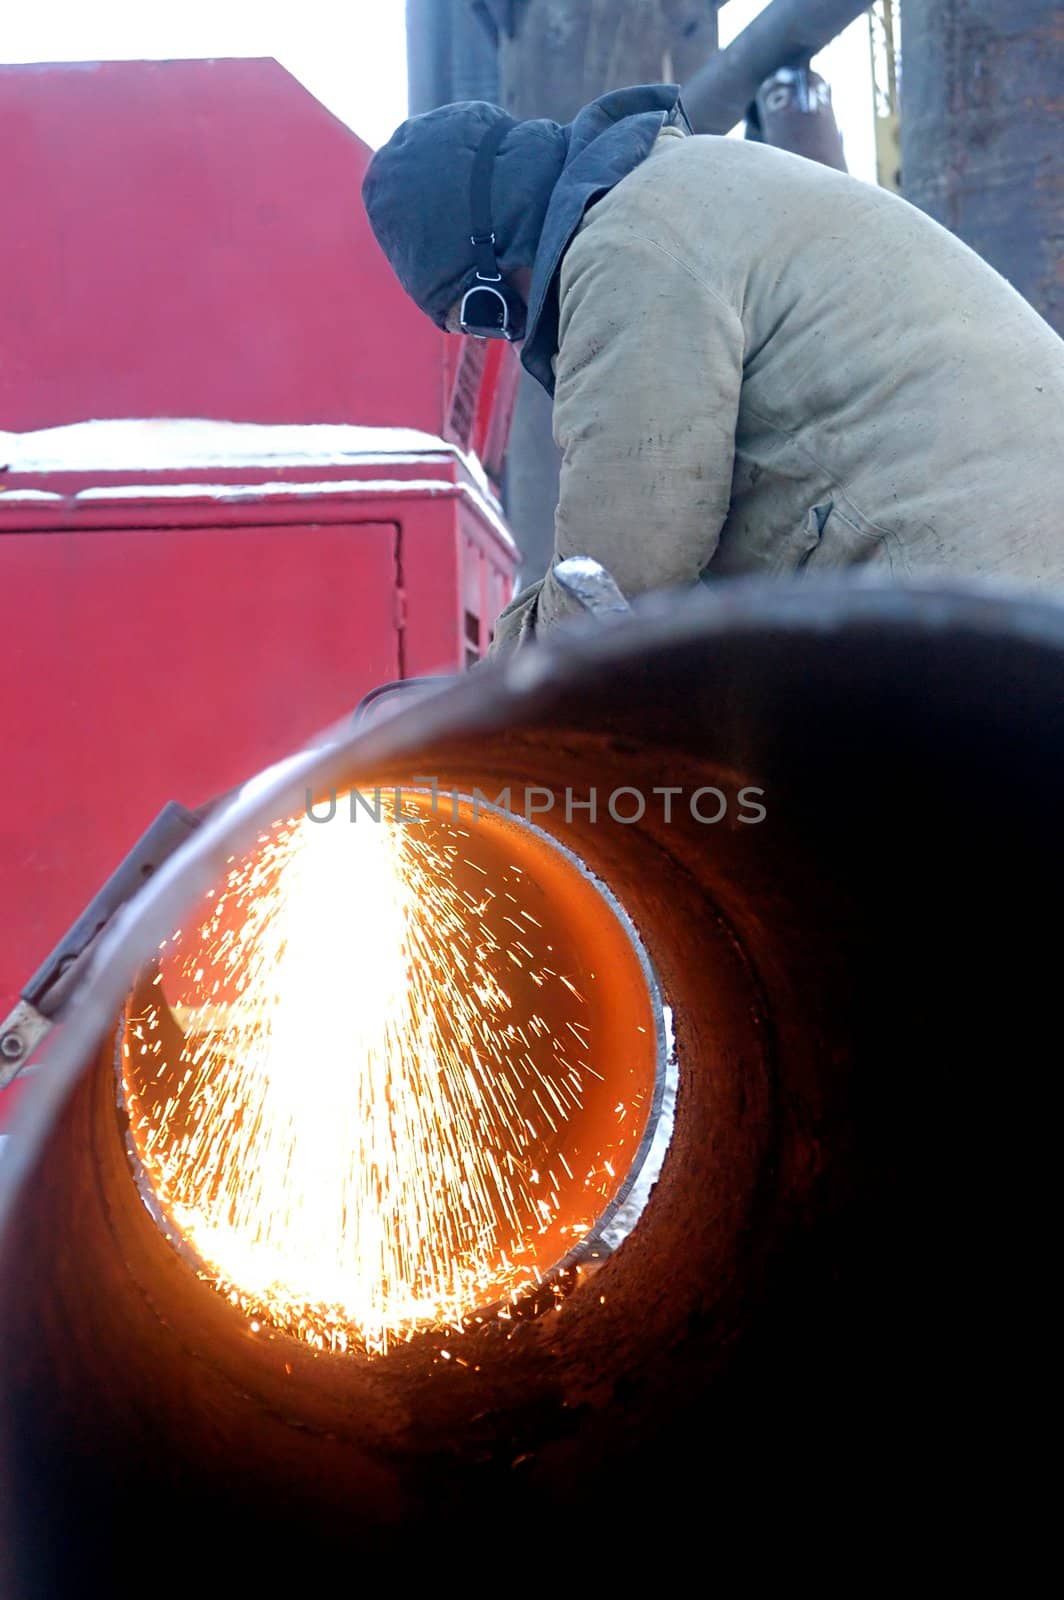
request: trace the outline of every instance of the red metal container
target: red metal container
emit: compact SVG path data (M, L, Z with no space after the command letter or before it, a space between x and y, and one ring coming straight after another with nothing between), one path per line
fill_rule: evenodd
M495 498L518 367L510 350L445 338L404 298L371 235L359 197L369 150L272 60L0 67L0 140L13 151L8 213L26 218L0 259L0 584L6 619L0 651L0 714L7 781L0 799L0 895L11 910L0 929L0 1010L168 798L196 806L297 745L385 679L461 670L485 651L494 618L511 593L517 556Z

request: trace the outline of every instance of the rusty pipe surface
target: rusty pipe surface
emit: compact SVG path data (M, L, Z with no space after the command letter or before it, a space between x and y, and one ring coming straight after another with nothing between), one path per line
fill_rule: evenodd
M1064 237L1064 177L1060 133L1060 109L1064 92L1064 12L1057 0L940 0L932 6L917 0L901 0L905 68L901 78L902 187L906 197L963 240L1013 284L1058 333L1064 333L1064 274L1061 267L1061 242Z
M166 864L107 932L43 1068L27 1087L0 1171L0 1589L6 1597L131 1592L164 1573L176 1584L280 1584L282 1571L395 1557L405 1575L446 1558L479 1572L537 1539L555 1563L589 1542L624 1556L644 1519L666 1530L664 1560L831 1525L833 1540L952 1534L941 1484L971 1518L991 1498L999 1522L1015 1481L1026 1386L1038 1380L1027 1342L1037 1311L1041 1065L1058 1029L1056 954L1044 910L1060 903L1064 609L1046 601L976 590L832 583L731 586L561 631L548 644L484 668L364 730L338 729L246 787ZM673 1015L680 1074L673 1143L641 1221L585 1288L505 1337L481 1328L450 1344L466 1364L439 1361L432 1339L415 1340L374 1363L262 1339L170 1249L133 1185L115 1117L114 1028L133 981L176 922L265 824L328 788L429 774L461 788L533 784L560 798L539 818L610 887L639 930ZM562 805L565 791L737 789L763 789L764 820L700 823L685 800L626 825Z

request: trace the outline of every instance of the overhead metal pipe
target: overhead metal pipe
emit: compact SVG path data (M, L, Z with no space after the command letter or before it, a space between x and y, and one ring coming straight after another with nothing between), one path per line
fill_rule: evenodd
M1064 751L1054 734L1064 696L1064 607L984 590L834 582L731 586L567 631L364 728L339 728L244 789L168 859L100 940L94 964L23 1101L0 1167L0 1592L12 1600L157 1588L280 1590L283 1575L352 1570L384 1553L402 1573L507 1571L534 1535L551 1574L592 1541L595 1563L629 1560L636 1512L658 1529L662 1560L731 1555L788 1526L787 1544L825 1519L862 1542L903 1538L897 1497L922 1555L936 1527L956 1557L956 1528L941 1519L943 1482L966 1510L991 1505L1000 1527L1040 1379L1031 1338L1050 1244L1038 1235L1055 1166L1037 1150L1059 1018L1059 956L1044 910L1061 904ZM555 1308L521 1322L418 1337L377 1359L319 1353L286 1336L263 1337L173 1249L134 1184L115 1101L115 1032L134 983L176 924L272 819L302 809L307 791L426 779L464 791L536 785L538 821L612 891L640 934L673 1020L679 1080L672 1144L645 1210L624 1244ZM747 785L761 792L760 819L717 804ZM545 879L560 919L578 914Z
M715 53L684 87L684 102L696 132L724 134L741 122L764 80L784 66L803 65L868 8L866 0L773 0L728 47Z

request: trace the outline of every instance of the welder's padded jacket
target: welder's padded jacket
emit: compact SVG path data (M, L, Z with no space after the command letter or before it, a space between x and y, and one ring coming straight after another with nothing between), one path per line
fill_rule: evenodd
M563 458L555 558L584 553L603 561L627 594L735 574L810 572L860 563L900 577L930 569L1064 586L1064 345L1024 300L973 252L915 208L883 190L761 144L663 130L650 157L588 211L562 262L554 427ZM503 649L574 608L549 576L504 611L496 636Z

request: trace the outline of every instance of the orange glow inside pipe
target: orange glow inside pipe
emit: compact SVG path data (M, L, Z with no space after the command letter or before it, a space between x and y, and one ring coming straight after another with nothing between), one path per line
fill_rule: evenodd
M296 1336L320 1349L378 1354L422 1331L501 1315L586 1241L623 1186L647 1128L657 1069L657 1021L642 957L615 906L578 863L544 834L510 817L405 791L401 823L387 791L376 816L342 796L331 821L292 818L267 831L160 951L157 968L142 975L126 1007L121 1048L121 1091L129 1148L146 1200L174 1241L254 1327Z

